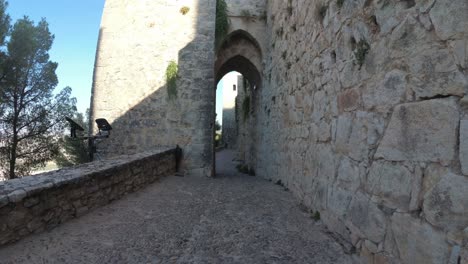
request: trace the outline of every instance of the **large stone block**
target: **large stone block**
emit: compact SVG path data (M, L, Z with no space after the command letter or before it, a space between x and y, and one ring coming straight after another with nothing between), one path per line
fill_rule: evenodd
M354 197L349 207L347 214L347 220L364 235L364 237L376 243L383 241L387 224L385 214L378 208L379 207L361 192L357 192Z
M406 91L407 82L406 81L406 73L399 70L392 70L386 74L384 78L381 82L376 85L368 85L363 95L363 99L364 105L367 109L374 109L378 111L386 112L392 108L395 105L402 102L404 98Z
M377 158L382 158L392 161L427 161L440 162L444 164L448 164L454 159L457 142L457 131L459 120L459 113L455 102L449 99L435 99L422 102L403 104L396 107L382 141L379 146L375 156Z
M430 12L430 16L435 28L436 33L441 40L446 40L450 38L458 36L468 32L468 2L465 0L453 0L449 1L436 1L433 7Z
M412 173L405 167L401 165L384 162L374 162L370 170L368 178L365 187L367 192L374 196L386 206L392 208L407 211L409 207L411 197L412 181Z
M357 110L360 104L360 94L358 89L349 89L344 91L339 94L337 99L338 101L338 108L340 112L345 112Z
M402 263L415 263L434 264L447 263L450 254L449 247L445 240L445 234L436 230L430 225L418 219L413 218L409 215L405 214L395 213L392 218L392 223L391 225L396 244L397 245Z
M431 224L446 230L460 230L466 228L468 224L468 178L450 173L442 176L439 182L424 196L423 211L426 218Z

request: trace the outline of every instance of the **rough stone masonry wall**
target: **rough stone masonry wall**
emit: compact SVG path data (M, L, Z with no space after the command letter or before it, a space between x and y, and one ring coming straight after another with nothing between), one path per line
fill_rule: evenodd
M269 50L265 59L264 86L260 92L257 124L258 144L256 148L257 174L282 181L304 204L321 213L322 219L340 238L350 251L354 250L370 263L457 263L458 257L468 263L468 102L466 97L468 85L468 2L464 0L414 0L410 1L368 0L320 1L302 0L269 0L268 4ZM359 61L359 53L367 55Z
M184 150L183 169L199 174L210 175L213 161L214 105L215 90L213 72L216 1L208 0L140 0L136 1L120 0L106 0L101 25L100 37L96 57L91 108L93 118L106 118L113 126L112 135L106 142L98 147L104 157L147 151L158 146L171 146L180 145ZM178 77L176 83L176 95L170 100L166 83L166 70L171 61L178 63ZM185 6L190 10L184 15L181 11Z
M140 189L161 178L175 173L176 166L175 161L175 149L167 149L131 155L125 155L117 158L85 164L73 168L7 181L0 183L0 246L9 243L16 241L30 234L49 230L70 219L81 215L94 208L110 203L126 194Z

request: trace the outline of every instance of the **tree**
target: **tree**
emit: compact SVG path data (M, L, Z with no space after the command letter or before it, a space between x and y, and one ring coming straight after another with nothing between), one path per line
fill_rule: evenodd
M5 41L6 37L7 36L10 29L10 18L6 12L7 4L4 0L0 0L0 47L2 47L5 45ZM6 60L6 54L2 51L0 51L0 71ZM0 74L0 80L3 80L5 75L4 74L2 70ZM1 105L0 107L0 112L1 110Z
M44 18L36 25L27 16L15 23L7 40L5 58L4 63L0 66L4 76L0 83L0 99L2 103L0 114L0 131L2 139L0 154L0 160L3 172L7 178L11 179L27 175L35 167L44 166L45 162L53 158L58 152L58 139L57 134L64 130L65 123L61 121L65 115L72 115L76 110L76 99L71 97L71 88L67 87L54 96L53 92L58 82L55 72L58 64L49 60L49 51L52 45L54 37L49 31L47 22Z

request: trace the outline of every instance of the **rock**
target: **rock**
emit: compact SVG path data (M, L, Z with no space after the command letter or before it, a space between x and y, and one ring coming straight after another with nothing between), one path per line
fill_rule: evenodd
M346 213L351 202L353 198L354 193L353 192L338 186L334 185L328 190L327 205L327 210L339 217L343 217Z
M349 156L352 159L358 161L367 161L370 147L376 143L380 137L383 131L384 123L382 118L379 114L375 114L361 111L357 111L354 118L350 113L345 113L339 116L337 122L334 134L332 136L334 143L334 151L341 154Z
M468 29L468 2L465 0L454 0L450 1L436 1L430 12L430 16L435 28L436 34L440 39L445 40L467 33Z
M360 104L360 97L359 90L357 89L349 89L342 92L338 95L338 108L340 112L347 112L357 110Z
M457 64L466 69L468 66L468 39L463 39L461 40L456 40L451 43L452 48L456 61Z
M378 200L381 200L384 205L388 207L405 211L409 210L409 205L411 197L412 181L413 175L407 168L401 165L384 162L374 162L370 170L365 187L367 192L377 197Z
M338 118L335 135L335 151L339 153L346 154L348 151L348 141L351 131L352 123L353 119L351 115L349 114L343 114L338 117Z
M434 163L429 165L428 165L424 172L422 191L423 196L428 192L439 182L441 177L449 173L449 169L438 164Z
M385 235L386 223L386 218L383 212L367 197L361 192L357 192L354 197L349 207L347 214L347 220L355 227L362 232L365 237L370 240L376 243L383 241Z
M452 253L450 254L450 258L447 264L457 264L459 263L458 260L460 256L460 246L457 245L452 248Z
M462 172L464 175L468 175L468 120L461 120L460 125L460 138L459 145L460 143L459 152L459 156Z
M440 99L435 99L422 102L403 104L396 107L381 143L378 148L375 157L393 161L428 161L439 162L447 164L454 160L457 141L456 137L459 120L459 115L456 104L452 100Z
M379 246L374 243L368 240L366 240L364 241L364 245L371 253L375 254L379 252L378 247Z
M411 263L438 264L447 262L450 253L449 246L445 241L445 234L436 230L428 224L418 219L413 218L409 215L405 214L395 213L391 219L392 223L391 225L402 263Z
M363 99L364 105L366 109L374 109L382 112L386 112L392 109L394 105L402 102L404 98L406 91L406 73L402 71L398 70L392 70L386 74L383 80L379 84L375 85L368 85L366 88L365 93L363 93Z
M423 176L423 172L421 168L417 166L416 166L415 170L412 176L412 181L411 198L409 208L410 211L419 211L422 206L422 200Z
M468 178L449 173L440 177L440 181L424 196L423 212L427 221L433 225L445 230L460 230L466 228L468 225L468 196L466 195L468 192Z
M459 71L455 58L452 54L452 52L444 47L429 46L419 52L412 55L411 61L409 61L409 69L411 74L411 78L409 78L409 85L415 93L416 98L421 99L431 98L440 95L455 95L461 97L463 97L468 87L468 82L464 74Z
M8 193L8 198L10 202L15 203L19 202L20 201L27 196L27 195L26 191L22 189L19 189L14 191L9 194Z
M358 165L353 163L349 158L343 158L343 159L340 164L338 169L337 186L338 186L344 189L349 190L353 192L355 191L359 188L360 184L360 170Z

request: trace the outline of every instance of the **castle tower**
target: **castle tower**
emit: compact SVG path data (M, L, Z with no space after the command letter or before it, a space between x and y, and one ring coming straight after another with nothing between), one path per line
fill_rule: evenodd
M107 157L151 150L161 146L173 146L180 145L184 151L183 169L199 175L212 175L213 162L214 99L215 95L213 70L216 3L211 0L141 0L137 1L119 0L107 0L104 9L96 58L91 103L91 120L98 118L106 118L113 126L112 136L98 147L98 157Z

